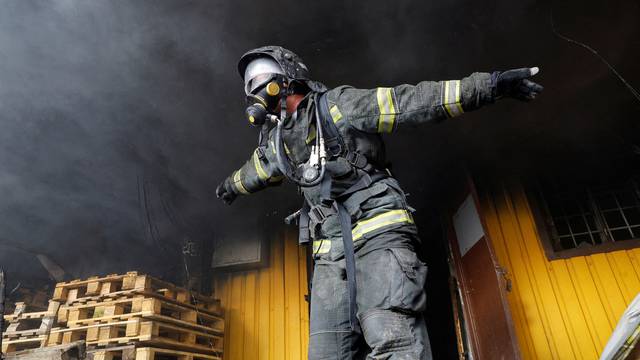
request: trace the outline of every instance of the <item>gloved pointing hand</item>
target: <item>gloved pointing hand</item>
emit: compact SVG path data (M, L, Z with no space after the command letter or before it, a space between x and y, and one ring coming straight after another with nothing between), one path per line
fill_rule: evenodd
M510 70L503 72L494 72L491 78L494 85L496 98L500 98L506 96L514 98L523 101L529 101L535 99L538 94L542 92L544 88L540 85L527 79L537 74L539 71L539 67L533 67L531 68L523 68Z
M222 200L225 204L230 205L234 201L237 196L233 189L231 184L228 178L216 187L216 194L217 198Z

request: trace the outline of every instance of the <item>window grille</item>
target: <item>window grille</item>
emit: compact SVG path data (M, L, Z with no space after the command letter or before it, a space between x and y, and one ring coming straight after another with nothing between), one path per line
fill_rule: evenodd
M545 217L554 251L597 247L608 244L640 239L640 182L637 178L633 178L613 185L585 186L573 186L566 188L557 185L542 187L540 193L543 207L546 213Z

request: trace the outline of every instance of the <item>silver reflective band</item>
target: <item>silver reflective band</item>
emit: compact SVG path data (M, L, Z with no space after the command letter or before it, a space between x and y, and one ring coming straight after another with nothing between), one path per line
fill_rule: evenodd
M258 155L258 150L257 148L254 152L252 159L256 172L260 180L265 180L270 179L268 175L265 171L261 163L261 161Z
M461 105L461 85L460 80L453 80L449 81L443 81L441 91L442 94L441 99L442 107L445 111L445 112L449 117L453 117L461 115L464 113L463 109Z
M342 119L342 115L340 111L337 106L338 105L335 105L330 108L330 114L332 118L334 123L336 123L340 120Z
M381 133L385 132L390 133L393 131L395 119L397 114L396 107L394 104L395 92L393 88L377 88L377 100L379 109L379 113L378 132Z
M315 240L313 243L313 254L325 254L329 252L331 248L331 241L327 239L322 239L320 240Z
M262 57L254 60L249 63L246 68L244 74L245 92L247 95L254 89L250 89L251 84L251 80L255 79L258 75L273 74L278 74L285 75L279 64L274 60L270 58L266 57Z
M241 170L239 170L234 173L233 178L233 184L239 193L245 194L249 194L250 193L246 189L242 183L241 178Z
M307 145L311 143L316 137L317 136L316 127L314 123L311 123L309 127L307 139L306 137L305 142Z

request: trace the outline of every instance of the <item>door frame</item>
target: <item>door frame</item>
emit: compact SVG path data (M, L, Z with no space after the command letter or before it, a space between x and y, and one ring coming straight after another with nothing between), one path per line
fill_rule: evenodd
M469 347L471 359L476 359L479 353L480 343L477 330L483 324L478 324L470 308L471 300L469 285L462 266L462 258L452 219L454 215L470 194L476 208L484 234L484 239L491 259L493 263L498 285L500 298L505 315L509 334L512 340L513 351L517 360L521 359L520 348L517 339L512 315L506 295L508 291L507 286L508 278L503 266L499 264L493 244L486 225L475 184L470 174L466 172L466 181L461 193L454 195L455 200L446 214L447 218L447 243L449 254L450 269L455 272L450 275L454 278L451 283L452 288L451 293L453 304L457 304L462 310L463 320L459 317L458 309L454 309L454 316L456 324L461 324L457 332L459 349ZM461 331L465 332L467 336L462 336ZM463 359L464 354L460 354Z

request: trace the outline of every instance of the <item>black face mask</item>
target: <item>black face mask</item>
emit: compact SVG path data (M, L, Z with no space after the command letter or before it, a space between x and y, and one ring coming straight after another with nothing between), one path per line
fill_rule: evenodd
M246 116L251 125L256 126L261 126L266 122L268 113L275 114L277 107L282 96L284 82L284 78L280 76L274 76L273 78L264 84L264 86L259 87L252 93L247 96L247 103L248 105L245 111Z

